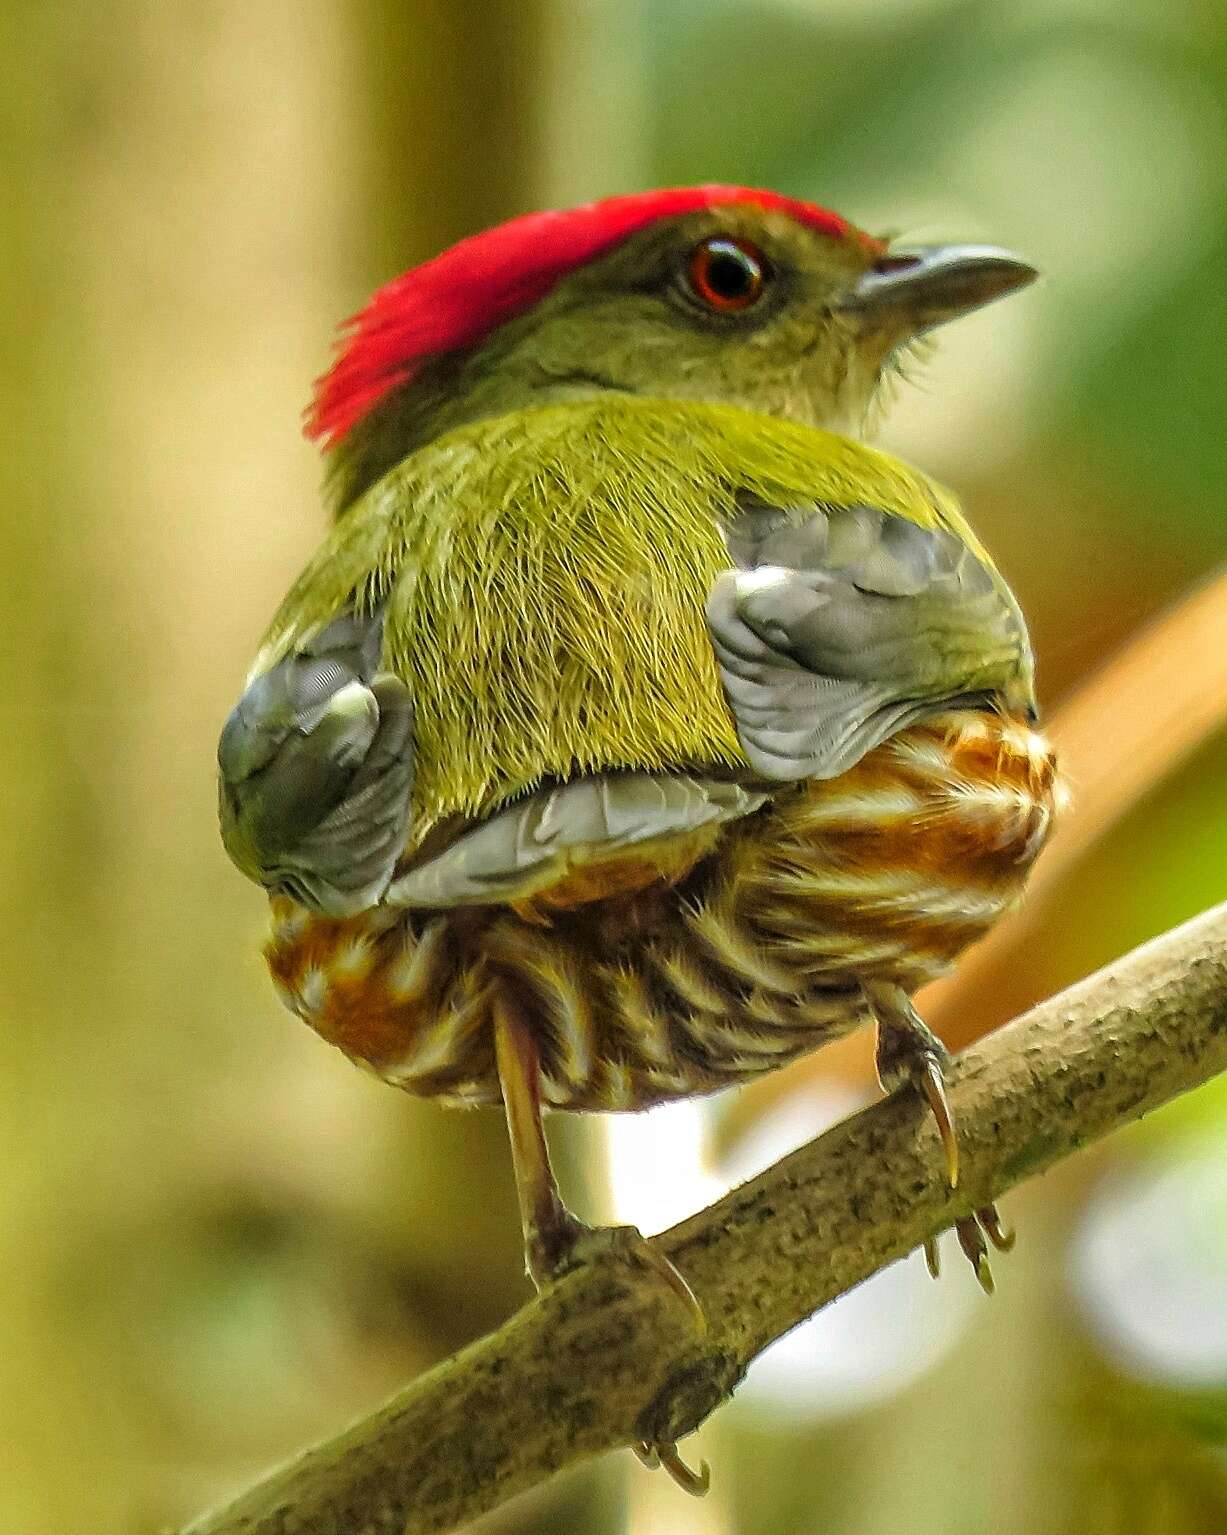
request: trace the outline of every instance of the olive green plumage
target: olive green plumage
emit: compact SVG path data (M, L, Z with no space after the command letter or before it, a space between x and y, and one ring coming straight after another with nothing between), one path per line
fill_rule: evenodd
M413 452L348 509L282 603L252 671L258 674L301 645L356 598L363 608L385 603L384 662L408 684L414 700L416 747L413 842L450 814L478 815L544 779L622 767L655 768L694 763L744 770L746 761L722 691L703 615L706 596L730 559L720 528L746 499L797 511L799 520L816 506L873 505L923 527L949 529L992 568L949 494L915 470L860 443L778 418L723 405L605 393L466 424Z

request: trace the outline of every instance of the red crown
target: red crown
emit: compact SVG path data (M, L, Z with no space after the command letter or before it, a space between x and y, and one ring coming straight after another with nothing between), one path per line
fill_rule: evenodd
M690 188L665 189L609 198L570 209L526 214L462 241L379 289L364 309L344 323L336 364L319 381L306 418L305 435L331 449L392 389L412 378L426 359L475 344L502 323L538 302L562 277L657 220L733 202L784 212L800 222L835 238L853 237L877 244L831 211L769 191L714 184Z

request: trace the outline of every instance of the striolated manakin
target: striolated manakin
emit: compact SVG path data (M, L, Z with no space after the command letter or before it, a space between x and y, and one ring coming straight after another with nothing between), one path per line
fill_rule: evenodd
M271 971L284 1001L326 1038L397 1086L458 1104L506 1105L531 1277L540 1285L601 1239L658 1268L702 1317L683 1279L634 1233L592 1233L565 1209L548 1165L541 1109L626 1110L746 1080L873 1018L883 1085L914 1084L930 1102L954 1183L958 1148L941 1081L945 1052L909 1001L1015 900L1051 825L1056 791L1051 753L1033 725L1032 650L1008 586L944 489L859 440L900 354L931 329L1033 279L1033 270L1003 250L972 246L895 248L822 209L760 190L710 185L635 195L520 218L462 243L384 287L352 322L308 418L330 455L336 524L277 612L219 746L222 837L237 865L272 893ZM987 1284L986 1238L1003 1241L991 1208L958 1222L961 1243ZM644 1447L687 1481L672 1444Z

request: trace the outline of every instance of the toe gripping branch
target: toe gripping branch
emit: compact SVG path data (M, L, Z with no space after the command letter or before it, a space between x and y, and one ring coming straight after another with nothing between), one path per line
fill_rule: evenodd
M950 1060L949 1051L918 1015L906 993L896 985L881 983L865 984L863 989L878 1026L876 1060L880 1085L888 1093L909 1084L921 1094L934 1121L945 1156L947 1181L951 1191L958 1187L960 1168L956 1130L945 1087L944 1071ZM991 1295L995 1287L988 1256L988 1242L999 1251L1008 1252L1015 1244L1015 1233L1003 1224L995 1204L990 1203L954 1220L954 1228L960 1245L985 1293ZM934 1279L939 1275L939 1257L936 1237L930 1237L923 1243L927 1266Z
M711 1479L710 1467L707 1461L701 1461L697 1472L691 1469L681 1458L675 1444L655 1445L645 1441L631 1446L643 1465L649 1469L663 1468L678 1486L691 1495L701 1497L709 1491Z
M997 1251L1008 1252L1015 1246L1016 1234L1012 1229L1004 1226L995 1204L990 1204L955 1220L954 1227L961 1249L971 1264L981 1287L988 1296L994 1293L995 1283L989 1262L985 1236ZM939 1253L936 1238L930 1237L924 1241L924 1251L928 1270L935 1279L940 1271Z

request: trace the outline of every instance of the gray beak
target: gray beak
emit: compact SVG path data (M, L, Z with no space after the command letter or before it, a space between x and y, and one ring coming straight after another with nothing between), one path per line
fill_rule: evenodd
M858 314L918 334L970 312L1032 282L1038 275L1036 269L1004 249L975 245L943 245L893 249L878 260L839 306L845 313Z

